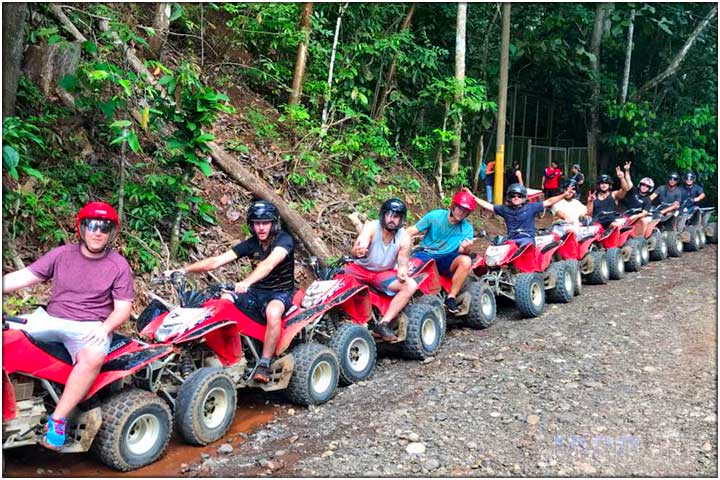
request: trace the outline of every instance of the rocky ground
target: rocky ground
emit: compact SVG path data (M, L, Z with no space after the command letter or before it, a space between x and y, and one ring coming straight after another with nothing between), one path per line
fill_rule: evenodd
M510 305L499 307L498 323L486 331L451 329L438 355L422 363L389 358L380 358L374 375L365 383L341 389L329 404L304 409L273 396L281 411L269 424L234 445L227 444L217 453L187 467L186 475L235 477L251 476L717 476L717 247L660 262L652 262L641 271L604 286L585 287L583 294L568 305L549 305L542 318L522 320Z

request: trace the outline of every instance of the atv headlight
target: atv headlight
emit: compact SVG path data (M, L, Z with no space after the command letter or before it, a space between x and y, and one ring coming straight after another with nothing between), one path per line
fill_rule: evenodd
M487 248L485 255L485 262L487 266L497 266L506 256L510 249L510 245L491 246L492 245Z
M302 300L301 305L304 309L320 303L330 296L339 289L342 283L338 280L324 280L326 281L316 280L308 287Z
M169 313L163 320L162 324L155 333L155 337L158 341L162 342L179 334L186 331L210 317L214 313L208 308L186 308L178 307Z

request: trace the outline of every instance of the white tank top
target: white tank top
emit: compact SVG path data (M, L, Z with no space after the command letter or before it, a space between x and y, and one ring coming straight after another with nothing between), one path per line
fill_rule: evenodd
M374 221L376 228L375 234L368 248L368 252L366 256L356 261L356 264L368 270L378 272L393 269L396 263L400 240L406 234L404 228L399 229L391 241L387 244L384 243L382 235L382 228L378 220Z

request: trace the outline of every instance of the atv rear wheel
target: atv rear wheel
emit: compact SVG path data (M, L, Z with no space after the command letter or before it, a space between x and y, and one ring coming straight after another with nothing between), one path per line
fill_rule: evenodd
M411 359L422 360L430 356L434 355L440 346L443 335L443 326L434 313L431 305L420 303L413 303L406 306L404 313L408 320L406 337L403 341L396 344L404 357Z
M718 244L718 228L716 222L712 222L707 225L705 230L706 238L706 243L711 244Z
M527 318L540 316L543 313L545 304L545 293L543 281L539 274L535 273L524 273L517 275L515 283L515 299L516 307L523 317Z
M618 248L612 248L607 250L607 258L610 276L609 274L609 279L617 280L621 279L625 273L625 266L621 250Z
M294 369L287 390L287 394L291 401L303 406L323 404L332 398L336 391L339 375L339 364L336 354L329 348L314 342L298 344L292 351L294 362Z
M604 251L592 251L588 253L591 257L594 266L593 271L583 276L588 284L594 285L605 284L609 281L610 274L607 256Z
M629 272L634 272L639 271L642 265L642 254L638 244L634 241L629 241L628 245L631 249L630 257L626 263L625 261L625 270Z
M496 304L494 295L491 289L484 282L475 280L467 282L463 290L469 293L471 303L467 314L464 320L464 324L473 329L482 329L487 328L494 324L496 320Z
M571 267L575 280L575 288L574 295L578 296L582 294L582 275L580 269L580 262L577 260L568 260L566 261Z
M167 403L152 393L138 389L129 389L118 392L102 401L102 424L90 448L104 464L121 471L130 471L151 464L163 454L168 445L172 430L172 415Z
M671 231L667 233L666 242L668 250L668 255L671 257L680 257L682 253L683 249L683 244L679 234L675 231Z
M194 445L206 445L223 437L231 426L236 410L237 402L236 389L231 378L222 369L205 367L199 369L188 376L179 389L175 403L175 428L187 443Z
M553 303L568 303L573 299L575 288L575 277L573 273L572 268L566 261L561 261L550 264L548 271L556 276L556 283L554 288L546 290L546 301Z
M702 241L700 231L695 225L690 225L687 230L690 239L687 243L683 243L683 250L690 252L698 251L700 249Z
M376 364L377 350L373 337L365 326L351 323L342 323L330 339L328 345L336 354L339 360L340 374L340 384L349 385L367 379L372 373Z

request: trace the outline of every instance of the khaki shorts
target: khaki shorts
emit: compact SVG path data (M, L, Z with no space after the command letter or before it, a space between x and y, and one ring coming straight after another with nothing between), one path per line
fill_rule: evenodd
M102 323L101 321L80 321L54 317L47 313L44 308L40 307L33 312L19 316L28 320L26 324L9 323L11 328L20 329L29 333L33 338L43 342L59 342L63 344L70 354L74 363L76 363L78 352L87 346L85 337ZM112 335L108 335L106 341L100 345L91 345L86 348L101 351L107 356L111 343Z

